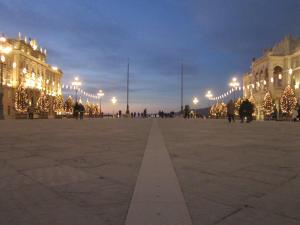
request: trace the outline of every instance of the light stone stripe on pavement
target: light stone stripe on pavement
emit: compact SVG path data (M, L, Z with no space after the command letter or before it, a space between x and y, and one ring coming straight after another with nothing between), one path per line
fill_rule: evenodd
M192 221L190 216L181 190L169 155L164 143L164 141L156 120L154 120L152 126L141 167L130 206L126 221L126 225L192 225Z

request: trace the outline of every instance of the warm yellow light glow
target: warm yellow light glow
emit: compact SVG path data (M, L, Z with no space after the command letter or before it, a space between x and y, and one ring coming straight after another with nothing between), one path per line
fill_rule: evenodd
M52 66L52 69L56 71L58 70L58 67L54 66Z
M271 81L272 84L274 82L274 78L272 76L270 81Z
M104 92L101 90L99 90L99 92L97 94L98 97L100 98L104 96Z
M2 36L1 38L0 36L0 42L6 42L6 38Z
M241 85L240 84L239 82L238 82L236 77L234 77L233 79L232 77L232 80L229 84L229 86L235 88Z
M293 70L291 67L288 72L289 72L290 76L291 74L292 76Z
M13 49L9 46L7 47L3 47L5 48L1 47L1 52L6 53L4 54L9 54L12 50Z
M282 77L282 74L279 74L278 76L278 80L279 78L281 81Z
M209 90L208 90L205 96L207 97L205 98L212 99L213 95L211 91Z
M17 66L16 61L15 63L14 61L12 65L12 66L14 70Z
M72 81L72 86L76 87L75 88L76 90L76 88L81 86L82 84L79 80L79 78L77 77L75 77L73 83Z
M1 62L4 63L6 59L5 60L5 56L1 55Z
M114 96L111 100L111 101L114 106L117 102L116 96L115 98Z
M194 97L193 99L193 103L194 105L198 104L199 101L197 97Z
M27 69L25 68L24 67L22 71L24 75L25 74L27 73Z

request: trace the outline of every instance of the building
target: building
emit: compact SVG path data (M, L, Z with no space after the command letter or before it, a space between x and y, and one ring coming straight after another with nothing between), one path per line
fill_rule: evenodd
M264 54L259 59L253 59L252 63L251 70L243 76L243 86L244 90L243 92L244 98L248 98L255 102L257 119L264 119L263 106L264 98L267 92L270 92L272 98L277 112L277 118L281 110L280 105L280 99L284 90L288 85L294 89L298 103L300 96L300 91L299 87L300 81L300 38L294 38L290 36L287 36L280 42L270 49L265 50Z
M47 54L46 49L39 47L36 40L27 39L26 37L22 38L20 34L17 39L0 37L1 63L1 71L2 77L1 81L2 85L3 101L3 112L4 118L10 118L27 117L27 108L31 108L35 116L40 118L43 113L43 117L55 116L54 115L53 103L56 96L61 96L61 80L63 73L59 68L47 64ZM22 89L25 93L25 99L23 95L24 106L22 110L18 109L17 99L18 91ZM43 104L42 98L46 99L47 103L47 109L43 110L39 110ZM8 51L2 51L6 49Z

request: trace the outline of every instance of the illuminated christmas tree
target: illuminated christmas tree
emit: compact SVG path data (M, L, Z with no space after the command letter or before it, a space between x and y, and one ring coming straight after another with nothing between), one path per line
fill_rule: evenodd
M64 99L62 95L59 95L54 97L53 106L53 111L57 113L60 113L64 111Z
M92 105L93 115L98 115L99 111L98 110L98 106L95 104Z
M280 100L281 108L282 112L284 113L291 114L292 110L295 109L297 103L297 99L296 99L294 90L288 85L285 89L282 95Z
M66 100L64 104L64 108L65 112L70 113L74 112L73 111L74 100L73 99L70 95Z
M263 106L264 114L266 115L270 115L274 112L273 107L273 102L270 92L268 91L265 96L264 99Z
M225 103L223 102L219 103L217 103L214 108L215 113L216 117L225 117L227 113L227 108Z
M40 112L49 112L50 108L50 96L45 94L46 93L42 92L37 102L37 105Z
M256 104L254 96L253 96L251 92L251 95L249 99L249 100L253 105L253 112L252 116L256 116Z
M27 110L29 106L29 101L27 93L25 88L21 85L20 85L16 91L15 98L15 107L16 111L22 113L27 112Z
M239 97L235 102L235 115L239 115L239 110L240 106L242 103L243 102L242 98Z
M210 115L212 116L216 116L216 105L218 104L213 104L210 109Z

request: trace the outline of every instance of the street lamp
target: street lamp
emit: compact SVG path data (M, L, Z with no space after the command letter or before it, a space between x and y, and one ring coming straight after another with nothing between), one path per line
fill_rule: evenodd
M101 108L101 104L102 98L104 96L104 92L102 90L99 90L98 94L97 92L97 95L99 99L99 106L100 116L102 112Z
M4 119L3 101L3 76L4 64L6 60L5 55L10 54L12 50L11 46L7 44L7 41L5 37L0 37L0 70L1 68L0 77L0 119Z
M209 90L208 90L205 96L207 98L209 99L207 100L211 100L213 97L213 95L211 91ZM208 103L208 108L209 106L209 101Z
M116 96L115 98L114 96L111 100L111 101L113 105L113 118L114 116L114 109L115 105L117 102Z
M199 101L197 97L194 97L193 101L194 105L198 105L197 104Z
M240 86L240 83L238 82L236 77L235 77L233 78L232 79L232 80L229 84L229 86L233 88L234 98L235 101L235 93L236 89Z
M193 98L193 103L195 106L195 111L194 109L195 115L196 118L196 106L199 102L198 98L196 97Z
M80 87L82 85L81 80L80 82L78 77L75 77L74 81L72 82L72 86L76 87L75 88L75 99L77 103L77 101L78 96L77 98L78 91L78 87Z

